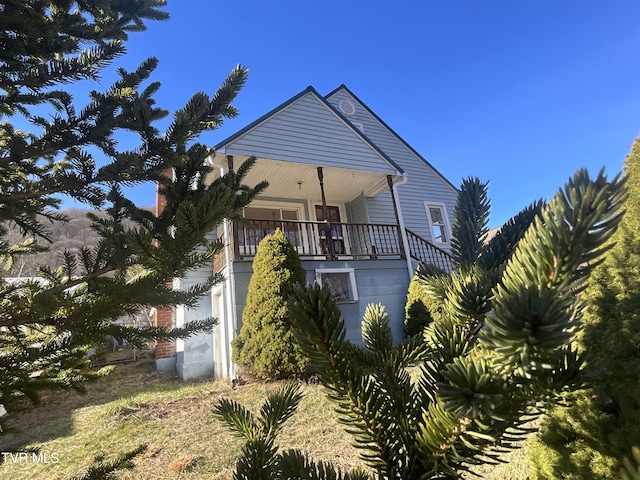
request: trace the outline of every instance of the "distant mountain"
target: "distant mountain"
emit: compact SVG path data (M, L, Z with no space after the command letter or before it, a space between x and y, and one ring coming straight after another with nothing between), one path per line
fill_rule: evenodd
M55 269L60 263L60 253L66 250L76 250L82 247L95 247L99 240L99 236L91 227L91 222L86 216L88 210L76 209L69 209L61 212L69 218L68 223L58 222L44 225L51 234L51 244L42 239L38 239L38 243L49 246L50 251L31 255L27 255L17 259L12 270L6 271L2 265L1 277L17 277L34 276L38 274L37 265L47 265ZM8 232L6 239L10 245L20 242L25 238L15 225L6 225Z

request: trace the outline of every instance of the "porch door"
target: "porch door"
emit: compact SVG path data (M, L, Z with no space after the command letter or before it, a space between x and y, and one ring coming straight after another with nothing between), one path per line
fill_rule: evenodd
M344 243L343 229L341 223L339 207L335 206L328 206L326 207L328 218L325 218L322 205L315 205L316 219L320 222L328 220L331 224L330 238L333 243L333 250L335 255L342 255L346 254L345 241ZM318 229L319 233L321 249L324 254L328 254L328 243L327 226L320 225Z
M301 225L296 222L299 220L297 210L275 207L257 207L244 207L244 217L249 221L244 228L244 237L241 241L245 248L244 255L255 255L258 245L263 238L274 233L277 228L280 228L282 232L288 239L297 251L300 253L304 250Z

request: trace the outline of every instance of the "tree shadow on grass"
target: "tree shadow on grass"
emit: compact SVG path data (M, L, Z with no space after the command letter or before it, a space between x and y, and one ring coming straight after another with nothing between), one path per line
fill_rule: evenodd
M17 432L0 435L0 451L22 451L26 446L68 436L74 431L74 416L78 410L89 407L104 405L114 401L142 393L163 391L168 392L183 388L189 384L178 379L174 373L160 373L156 371L153 360L146 359L133 363L117 365L112 373L86 385L86 393L82 394L74 391L56 392L49 392L42 395L39 404L35 406L26 402L8 416L6 426L17 430Z

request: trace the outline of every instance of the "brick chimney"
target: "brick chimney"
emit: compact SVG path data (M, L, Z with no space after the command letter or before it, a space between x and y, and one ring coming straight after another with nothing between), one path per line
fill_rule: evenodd
M157 370L162 371L173 371L176 367L176 347L175 340L171 342L161 343L155 343L155 354L154 354ZM156 308L154 316L154 326L161 327L173 328L175 325L174 308ZM166 198L161 193L158 184L156 198L156 216L160 215L166 206ZM169 168L163 171L163 175L169 178L173 177L173 170Z

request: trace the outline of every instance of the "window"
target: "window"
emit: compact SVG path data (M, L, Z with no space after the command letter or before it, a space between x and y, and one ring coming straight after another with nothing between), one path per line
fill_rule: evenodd
M298 223L293 223L299 219L298 210L275 207L257 207L244 207L244 218L252 220L244 225L244 238L240 241L246 241L245 245L257 248L260 241L266 236L274 233L277 228L280 228L282 232L296 249L300 247L302 242Z
M246 218L264 220L271 220L275 221L280 220L298 220L298 214L297 210L281 208L253 207L244 207L244 217Z
M357 302L358 298L354 270L352 269L318 269L316 272L316 281L321 285L326 283L333 296L337 303Z
M438 203L425 203L425 206L429 223L431 229L432 237L435 243L449 243L450 239L448 220L445 205Z

